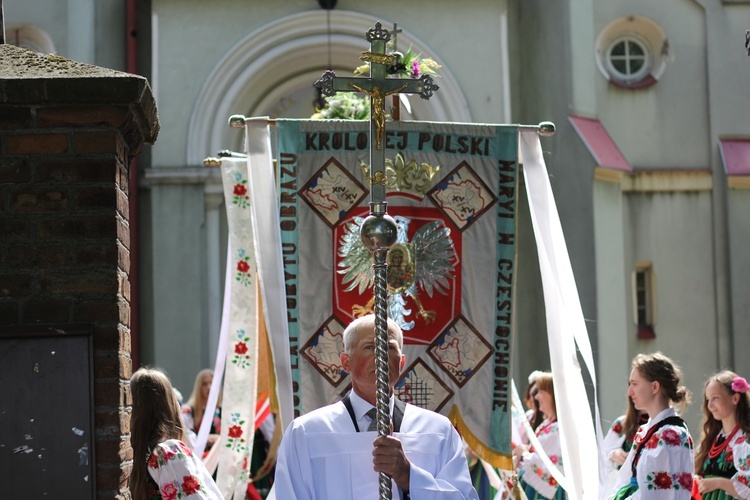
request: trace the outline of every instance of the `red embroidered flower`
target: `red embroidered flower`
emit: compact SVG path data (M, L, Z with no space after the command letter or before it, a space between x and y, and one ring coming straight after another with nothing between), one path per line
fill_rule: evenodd
M553 464L557 464L559 460L558 456L554 455L550 455L552 456L549 456L550 460Z
M681 473L677 479L677 481L682 488L691 492L693 484L693 477L691 473Z
M556 487L558 483L557 482L554 478L550 476L549 480L548 482L551 486Z
M243 355L247 353L248 349L247 345L243 342L238 342L235 346L235 353L238 354Z
M681 439L679 434L673 429L666 429L661 433L661 438L667 445L672 446L679 446L681 443Z
M622 434L623 428L620 422L618 421L612 426L612 430L615 434L620 435Z
M248 263L246 261L243 260L239 261L238 260L237 269L239 272L244 273L248 272L250 267Z
M159 468L158 459L157 455L154 453L152 453L149 458L148 461L148 466L153 469L157 469Z
M742 475L739 475L737 478L738 481L746 486L749 486L749 482L746 476Z
M543 470L541 468L537 468L536 471L537 476L541 478L543 475Z
M179 448L188 456L192 456L192 451L186 444L181 441L178 444Z
M242 432L243 432L241 427L237 425L234 425L229 428L228 433L228 434L230 438L238 438L242 436Z
M747 439L745 435L742 435L736 439L735 443L738 444L746 442Z
M165 460L169 461L170 460L176 456L176 452L173 451L169 449L164 449L163 451L163 455L165 459Z
M183 477L183 482L181 486L183 491L188 495L191 495L199 491L200 491L201 485L199 481L196 477L190 475Z
M658 436L655 435L654 434L644 446L649 449L655 449L658 445L659 440Z
M654 485L659 489L670 489L672 485L672 479L667 472L660 472L655 475L654 481Z
M693 441L691 437L689 435L688 438L688 444L690 449L693 449Z
M237 196L243 196L247 194L247 190L245 186L242 184L236 184L234 187L233 194Z
M241 470L247 470L248 466L248 457L245 457L243 461L243 464Z
M161 495L164 500L176 500L179 492L175 484L173 483L169 483L162 486L161 491Z

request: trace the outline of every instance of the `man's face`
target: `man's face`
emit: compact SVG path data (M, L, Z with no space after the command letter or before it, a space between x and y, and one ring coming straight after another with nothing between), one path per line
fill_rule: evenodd
M351 374L353 390L361 397L375 406L376 381L375 370L375 333L373 328L360 327L357 332L357 337L352 341L350 351L341 354L341 361L344 370ZM405 357L399 347L397 334L389 328L388 333L388 347L389 383L391 394L405 364Z

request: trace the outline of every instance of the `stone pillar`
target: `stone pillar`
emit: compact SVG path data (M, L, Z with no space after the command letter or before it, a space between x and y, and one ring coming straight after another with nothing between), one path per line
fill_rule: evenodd
M31 345L42 345L46 338L38 332L80 329L91 332L93 441L90 445L95 462L92 494L99 498L131 498L127 486L133 458L130 443L130 395L128 381L132 373L130 307L130 267L129 172L130 160L139 153L144 143L154 143L159 127L154 97L145 78L76 62L52 55L44 55L9 45L0 45L0 333L22 339L25 332L37 332ZM62 415L66 406L51 407L51 401L39 400L39 414ZM54 471L46 470L31 480L40 482ZM56 430L62 436L71 432L70 426ZM12 435L4 445L13 446L16 441ZM58 484L57 494L66 490L63 484ZM70 387L71 394L86 387Z

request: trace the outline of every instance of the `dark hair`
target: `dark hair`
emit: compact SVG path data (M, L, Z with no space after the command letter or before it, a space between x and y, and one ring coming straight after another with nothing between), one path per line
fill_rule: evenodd
M632 368L637 370L644 378L650 382L659 382L662 393L669 401L680 404L683 408L689 403L690 393L685 386L681 385L682 373L678 365L669 358L660 352L650 354L639 354L633 359Z
M130 480L130 488L133 498L137 500L148 498L148 480L147 461L156 445L169 439L185 440L185 433L180 415L179 404L167 375L157 368L140 368L131 376L130 385L132 397L131 432L131 443L134 455L133 470Z
M532 428L532 429L536 430L543 421L545 417L539 408L539 403L534 396L537 394L536 382L532 382L527 388L525 399L528 403L529 399L531 402L531 409L533 413L532 417L529 422Z
M729 395L739 394L740 395L736 410L735 416L737 424L746 435L750 435L750 392L738 393L732 389L733 380L739 376L732 371L724 370L710 377L706 382L704 389L704 395L708 385L712 382L716 382L723 386L726 391ZM708 401L704 396L702 405L703 409L702 430L701 442L696 452L695 465L695 470L696 474L702 475L702 469L710 449L715 440L722 428L722 422L714 418L708 408Z

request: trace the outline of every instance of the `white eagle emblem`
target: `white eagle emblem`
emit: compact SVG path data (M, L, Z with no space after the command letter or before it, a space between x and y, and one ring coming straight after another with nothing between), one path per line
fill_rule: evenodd
M439 220L430 222L419 228L410 243L407 239L408 229L411 219L401 216L394 216L398 230L396 243L389 251L387 259L388 264L387 281L388 301L388 315L404 330L410 330L415 326L415 321L407 321L407 317L411 315L412 310L406 308L405 295L411 298L418 308L418 314L428 323L435 319L435 312L425 310L417 294L422 291L432 298L434 291L446 295L451 285L449 281L453 279L454 267L458 260L449 229ZM342 259L338 265L338 273L344 275L343 284L349 284L345 291L357 289L359 294L373 287L374 275L371 255L360 239L360 227L364 217L355 217L353 222L348 222L340 239L338 253ZM365 306L355 305L352 309L353 316L357 317L373 312L374 296Z

